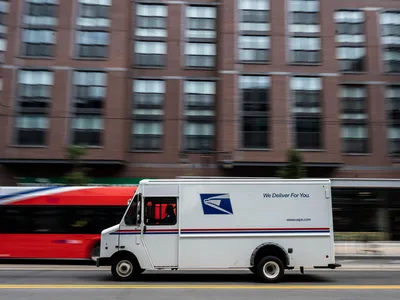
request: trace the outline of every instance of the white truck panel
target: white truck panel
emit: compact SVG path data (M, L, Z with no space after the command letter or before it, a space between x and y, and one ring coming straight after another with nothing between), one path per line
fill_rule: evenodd
M250 263L250 256L256 247L263 243L268 242L278 243L287 249L294 248L290 265L323 265L331 263L333 254L332 250L330 205L331 201L329 194L327 199L325 190L329 191L329 185L313 184L268 184L262 183L246 184L246 188L242 185L235 185L228 183L189 185L181 185L180 254L179 267L184 268L221 267L248 267ZM196 253L196 260L193 259L193 253ZM208 206L203 201L208 201Z
M177 184L155 184L149 185L151 184L145 184L143 187L143 195L146 195L146 197L155 197L162 196L166 197L168 196L177 197L179 194L179 185Z

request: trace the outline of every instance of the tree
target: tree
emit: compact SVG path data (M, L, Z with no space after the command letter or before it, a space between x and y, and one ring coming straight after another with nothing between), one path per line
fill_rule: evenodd
M289 179L295 179L302 178L306 177L306 172L300 152L295 149L290 149L287 153L287 158L288 164L281 169L279 171L279 177Z
M83 147L79 146L68 146L66 149L66 158L71 162L72 166L72 170L64 175L64 179L65 183L69 185L87 185L91 179L85 174L88 172L88 168L83 167L81 162L81 158L87 154L87 149Z

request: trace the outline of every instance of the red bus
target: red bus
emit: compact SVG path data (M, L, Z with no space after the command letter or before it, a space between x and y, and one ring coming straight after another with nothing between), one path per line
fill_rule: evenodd
M45 187L0 187L0 259L93 259L99 255L100 232L104 229L119 223L130 200L138 187L133 186L127 187L55 186L47 186Z

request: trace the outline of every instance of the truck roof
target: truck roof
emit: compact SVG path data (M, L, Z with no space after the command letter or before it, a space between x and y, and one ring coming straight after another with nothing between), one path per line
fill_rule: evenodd
M295 179L266 178L176 178L174 179L144 179L139 182L140 184L155 183L169 184L190 183L236 183L262 183L271 184L275 183L279 184L286 183L290 184L303 183L303 184L307 183L311 184L315 183L322 184L330 184L332 180L328 179L315 179L311 178Z

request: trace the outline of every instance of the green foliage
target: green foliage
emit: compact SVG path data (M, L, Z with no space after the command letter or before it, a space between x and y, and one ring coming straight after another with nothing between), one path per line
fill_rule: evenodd
M71 145L66 148L66 156L68 160L72 161L76 161L87 154L87 149L84 147Z
M297 179L306 177L306 170L303 164L302 156L301 156L300 152L295 149L290 149L287 153L287 158L288 164L281 169L280 169L278 173L280 178L293 179Z
M79 146L68 146L66 149L66 158L71 162L72 166L72 170L64 175L63 180L67 185L86 185L90 182L90 178L86 175L89 170L81 165L81 158L87 154L87 149L83 147Z

